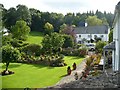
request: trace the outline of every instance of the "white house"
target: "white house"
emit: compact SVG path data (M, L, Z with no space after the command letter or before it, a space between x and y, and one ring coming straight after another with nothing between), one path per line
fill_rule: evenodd
M108 41L108 37L110 30L108 27L109 26L103 25L99 26L92 26L80 27L76 27L74 30L74 31L76 35L76 42L79 43L83 43L83 41L88 41L88 43L91 39L94 40L96 39L94 38L101 38L102 41Z
M113 70L116 71L120 70L120 2L116 5L115 10L115 12L113 26L113 40L115 43L115 50L113 50Z
M112 42L104 47L104 51L109 50L113 51L112 52L112 63L113 71L120 71L120 2L116 5L115 9L115 13L113 23L113 42Z
M117 72L117 83L119 88L120 86L120 1L119 1L115 8L115 12L113 24L113 42L112 42L104 47L103 49L104 51L104 68L103 66L105 72L105 63L106 65L105 53L107 50L111 50L112 52L112 66L113 72Z

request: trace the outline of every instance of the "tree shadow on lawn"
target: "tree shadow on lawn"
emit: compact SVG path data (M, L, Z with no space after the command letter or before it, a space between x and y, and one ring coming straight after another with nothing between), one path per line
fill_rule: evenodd
M32 36L43 36L43 34L38 32L39 33L35 32L30 32L29 35Z
M66 74L59 77L65 77L69 75Z
M84 60L84 57L72 57L71 60L74 59L72 60L77 59L83 58Z
M48 69L54 69L54 67L48 66Z
M26 65L31 65L38 68L44 68L49 66L42 64L28 64Z
M16 68L22 65L20 64L10 63L9 66L9 68ZM5 64L4 65L3 63L2 68L5 68Z
M43 64L30 64L28 65L32 65L38 68L43 68L54 69L54 67Z

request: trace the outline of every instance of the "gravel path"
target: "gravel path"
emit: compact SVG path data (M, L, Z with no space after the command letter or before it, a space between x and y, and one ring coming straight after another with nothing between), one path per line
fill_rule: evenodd
M86 60L85 59L78 65L77 66L76 70L73 70L71 73L71 75L65 76L57 83L53 86L47 87L43 89L42 90L49 88L49 89L52 88L58 88L62 85L70 83L74 81L76 81L75 78L74 74L77 72L79 75L79 77L81 73L84 69L86 64L85 65ZM41 90L41 89L38 88L37 90Z
M85 61L87 60L83 60L79 65L78 64L76 70L73 70L71 74L71 75L66 76L61 79L55 86L67 83L70 83L72 81L76 81L75 78L75 76L74 76L76 72L79 74L79 77L81 73L85 67Z

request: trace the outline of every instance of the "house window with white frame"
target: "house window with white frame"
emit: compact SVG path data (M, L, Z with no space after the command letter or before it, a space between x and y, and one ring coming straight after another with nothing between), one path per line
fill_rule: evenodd
M94 38L97 38L97 35L94 35Z
M79 35L79 38L81 38L81 35Z
M105 35L101 35L101 38L105 37L103 36Z
M91 37L91 35L88 35L88 37Z

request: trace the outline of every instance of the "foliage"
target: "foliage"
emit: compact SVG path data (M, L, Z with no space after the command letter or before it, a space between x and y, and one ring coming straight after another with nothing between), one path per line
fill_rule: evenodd
M56 33L52 33L50 36L48 35L45 36L42 42L43 50L47 53L51 53L54 52L52 53L60 52L60 50L59 50L62 46L64 43L64 39L60 34Z
M74 45L74 40L72 36L68 35L63 35L64 41L64 43L62 47L64 48L73 47Z
M75 15L73 14L75 13L67 13L64 18L66 24L71 25L73 24L73 20Z
M64 30L67 26L65 23L61 25L60 28L59 33L63 33Z
M48 22L47 22L44 27L45 31L45 35L46 34L50 35L54 30L54 29L53 25Z
M88 18L86 20L89 26L102 25L102 20L98 18L96 17L98 16L88 16Z
M42 55L40 56L40 60L44 62L44 64L55 67L58 66L65 66L66 64L65 65L63 58L65 57L61 54L59 55L55 54L57 55Z
M72 25L69 26L68 24L67 27L64 23L62 27L63 27L65 28L61 29L60 33L63 34L71 35L74 39L75 37L75 35L74 28L76 26Z
M52 13L46 12L42 12L34 8L29 8L28 10L28 7L24 5L17 5L16 8L11 7L10 9L6 10L2 4L2 14L3 18L2 16L3 24L4 26L11 31L12 30L10 30L13 25L15 25L16 21L21 20L22 20L26 21L27 25L29 25L32 31L39 31L44 32L44 25L48 22L52 24L54 28L55 33L56 32L59 32L60 28L60 26L64 24L65 22L68 25L74 25L78 27L79 26L84 26L85 24L85 19L86 21L87 17L92 16L97 16L98 20L99 18L101 22L102 20L102 24L107 25L107 22L111 28L112 27L112 23L114 16L112 13L107 13L105 12L103 13L97 10L96 12L91 11L84 13L86 12L82 13L68 13L65 15L64 15L60 13L56 13L50 12Z
M107 22L111 28L112 27L112 23L114 16L112 13L105 13L107 12L102 13L101 11L96 10L96 12L90 11L89 11L82 13L68 13L65 15L64 15L60 13L56 13L50 12L52 13L46 12L42 12L34 8L29 8L28 10L28 7L24 5L18 5L14 8L12 7L9 9L8 10L4 8L4 5L2 5L2 14L3 26L4 24L6 28L10 30L10 29L14 24L15 26L16 21L21 20L23 20L27 22L27 25L29 25L32 31L39 31L44 32L44 27L45 23L49 22L50 23L53 25L54 29L55 32L59 32L60 28L60 26L64 24L65 22L68 25L73 25L73 24L78 27L79 26L84 26L85 20L86 22L87 17L92 16L97 16L98 19L101 19L102 23L102 24L107 25Z
M30 31L29 25L28 27L27 24L25 21L21 20L17 21L16 23L12 28L12 33L13 37L17 39L26 40L28 35Z
M17 12L15 8L11 7L13 8L8 9L2 19L3 19L5 27L10 30L13 25L15 25L17 19L16 15L16 11Z
M88 68L90 67L93 61L92 57L88 57L86 60L86 64Z
M87 48L85 47L83 47L79 49L80 51L79 55L82 57L86 57L85 56L87 53Z
M102 24L105 25L109 26L109 25L106 18L104 17L100 20L102 20Z
M24 5L17 5L16 8L11 7L11 8L7 10L3 17L3 22L4 20L5 27L11 31L11 28L14 24L15 26L16 21L20 20L24 20L27 24L28 25L30 26L31 24L31 17L30 12L26 6Z
M8 69L9 63L15 61L16 61L20 58L20 54L19 50L16 50L18 49L11 47L13 46L6 45L8 46L3 46L2 49L2 62L5 63L6 63L6 72Z
M37 44L30 44L21 48L21 51L24 52L29 55L34 55L39 56L41 52L41 45Z
M86 59L86 67L87 69L91 69L95 66L93 65L99 65L101 57L101 55L99 54L94 54L92 55L87 58Z
M12 35L10 34L8 35L2 36L2 45L4 46L5 45L10 44L11 38L12 40Z
M85 56L87 53L87 48L82 47L82 48L77 49L69 48L71 47L62 49L62 52L60 52L64 55L69 56L74 56L85 57Z
M95 40L96 44L98 41L101 41L101 38L100 37L96 37Z
M103 41L100 41L96 43L96 48L98 51L98 52L102 53L103 52L103 48L107 43Z
M16 21L20 20L24 20L29 27L31 24L31 17L30 12L27 6L23 5L20 5L20 4L16 6L16 10L17 10L16 14L17 16L17 20Z
M31 26L31 31L42 31L41 28L42 21L41 23L42 19L41 21L42 16L41 18L41 12L40 11L33 8L31 8L29 9L31 16L32 21L31 24L30 28Z
M109 34L109 43L113 41L113 30L111 30Z
M95 56L94 60L93 64L94 62L94 65L99 65L101 59L101 55L99 54Z
M21 40L15 39L16 38L12 39L11 38L10 44L14 47L19 48L17 47L22 47L28 45L28 43Z

